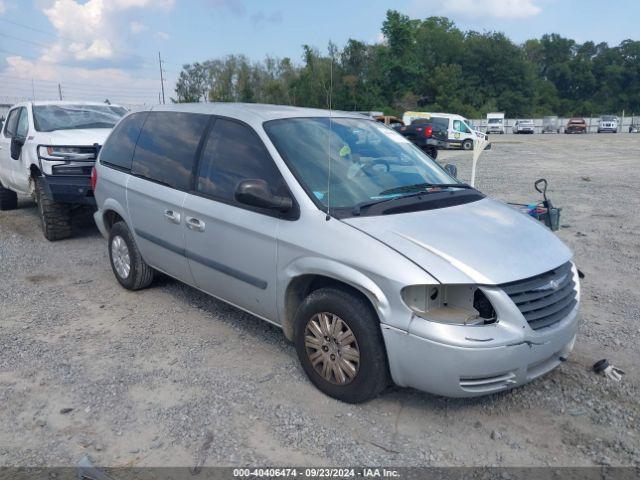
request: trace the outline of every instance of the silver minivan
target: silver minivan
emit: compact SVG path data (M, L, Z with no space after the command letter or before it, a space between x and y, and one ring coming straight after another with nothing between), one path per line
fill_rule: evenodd
M248 104L186 104L155 107L151 110L129 114L116 126L102 149L92 179L99 208L94 219L108 242L109 257L116 280L131 291L149 286L158 270L280 327L294 344L301 364L312 383L331 397L354 403L372 399L391 382L446 396L464 397L498 392L523 384L557 367L572 350L579 321L579 281L570 250L549 230L530 217L456 180L404 137L376 121L355 114L279 106Z

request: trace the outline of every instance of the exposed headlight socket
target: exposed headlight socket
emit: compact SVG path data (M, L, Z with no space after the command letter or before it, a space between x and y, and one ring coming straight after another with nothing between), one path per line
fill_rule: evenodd
M434 322L459 325L485 325L495 323L497 319L496 312L488 299L476 285L413 285L402 289L402 296L405 303L416 315Z

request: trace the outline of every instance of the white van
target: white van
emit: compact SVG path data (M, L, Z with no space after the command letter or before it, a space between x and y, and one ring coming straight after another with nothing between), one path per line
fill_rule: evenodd
M475 139L487 139L487 136L482 132L471 127L470 121L460 115L444 113L418 112L409 111L404 113L403 118L405 125L411 124L414 120L424 118L433 120L434 130L438 128L442 131L446 131L446 141L449 149L473 150L473 143Z
M501 112L493 112L487 114L487 124L486 133L488 134L492 133L503 134L505 133L505 114Z

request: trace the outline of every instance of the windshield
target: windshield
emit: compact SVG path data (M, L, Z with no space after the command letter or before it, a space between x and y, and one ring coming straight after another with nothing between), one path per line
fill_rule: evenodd
M33 107L34 125L36 130L42 132L49 132L57 130L100 128L112 128L126 112L125 108L119 106L107 105L42 105Z
M322 118L295 118L269 121L265 123L265 129L278 150L307 192L319 206L326 208L329 200L331 209L353 209L362 204L381 202L414 193L434 184L459 184L428 156L401 135L377 122L357 119L320 117ZM329 167L331 174L330 190L329 185Z
M498 124L503 122L503 119L499 118L490 118L487 122L493 124L498 123Z
M601 118L602 121L615 121L617 117L608 115L603 115Z

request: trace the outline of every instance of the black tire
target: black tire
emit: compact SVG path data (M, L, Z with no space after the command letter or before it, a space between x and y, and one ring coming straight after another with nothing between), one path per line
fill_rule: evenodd
M348 403L361 403L373 399L382 392L389 383L387 360L379 320L368 302L359 295L337 288L328 287L314 291L304 300L296 312L294 328L294 340L299 360L307 376L318 389L329 396ZM315 315L323 312L327 312L338 316L351 330L356 340L360 355L359 366L355 375L349 383L342 385L326 380L313 366L305 345L305 332L307 325Z
M11 190L5 188L0 185L0 211L12 210L17 208L17 194Z
M437 159L438 153L438 149L435 147L431 146L427 146L423 148L423 151L433 159Z
M473 149L473 140L469 139L465 139L462 143L462 149L468 151Z
M52 198L45 185L42 177L34 177L36 199L42 228L45 238L50 241L56 241L70 237L72 233L71 218L71 206L68 204L56 203Z
M147 287L152 283L155 271L144 261L132 235L128 227L125 222L119 221L114 224L109 233L109 241L108 246L110 263L114 274L119 283L125 288L129 290L139 290ZM114 263L114 257L113 250L116 237L120 238L125 241L130 259L130 269L126 277L120 276Z

